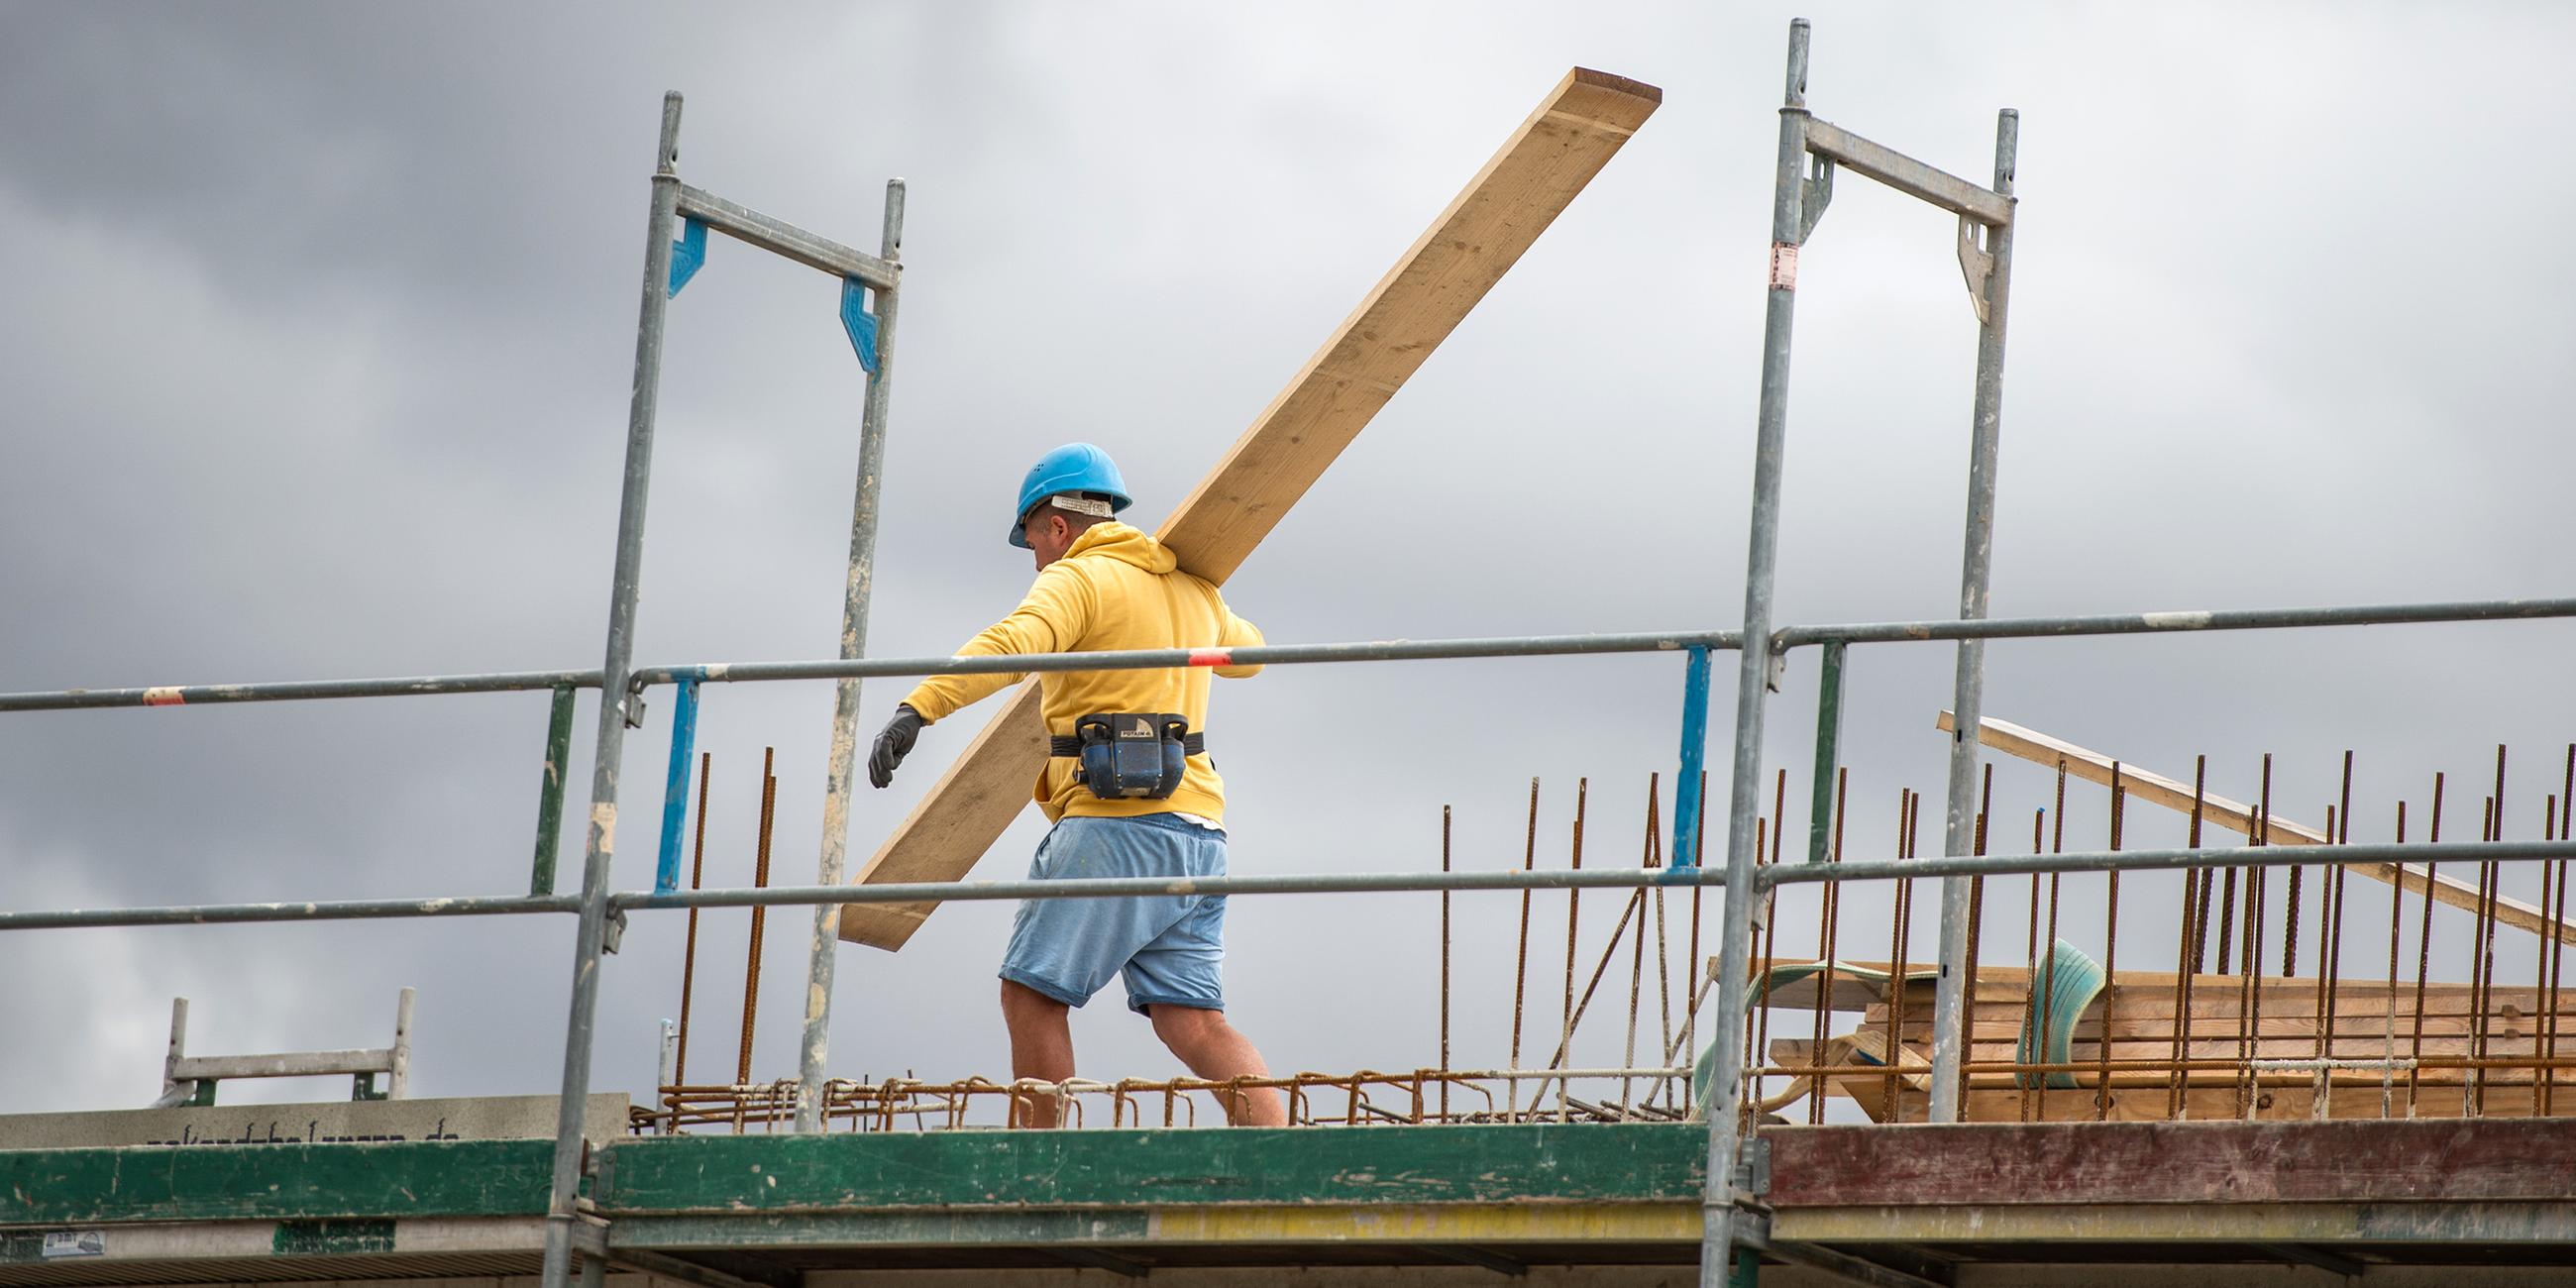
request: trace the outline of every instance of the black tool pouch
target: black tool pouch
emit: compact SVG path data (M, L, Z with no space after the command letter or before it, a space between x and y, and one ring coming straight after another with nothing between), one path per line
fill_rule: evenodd
M1081 779L1094 795L1103 799L1165 799L1172 795L1184 778L1186 756L1203 751L1203 735L1189 731L1185 716L1169 713L1100 713L1077 718L1073 736L1051 739L1053 755L1076 758Z

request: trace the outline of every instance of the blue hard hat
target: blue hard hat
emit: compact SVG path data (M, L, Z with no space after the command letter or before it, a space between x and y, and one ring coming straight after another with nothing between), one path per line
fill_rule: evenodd
M1008 538L1010 545L1024 549L1030 548L1021 525L1034 506L1049 497L1069 493L1081 493L1107 498L1113 514L1133 504L1116 464L1103 449L1088 443L1071 443L1049 451L1025 474Z

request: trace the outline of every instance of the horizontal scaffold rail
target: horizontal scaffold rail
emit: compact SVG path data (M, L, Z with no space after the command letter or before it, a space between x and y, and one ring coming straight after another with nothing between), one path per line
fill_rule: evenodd
M2150 612L2146 613L1920 621L1783 627L1773 635L1776 649L1815 645L2140 634L2538 619L2576 617L2576 597L2346 606Z
M893 290L899 283L899 265L827 239L697 188L681 184L676 213L752 245L835 276L858 280L877 290Z
M903 884L718 888L660 893L640 891L611 894L612 907L648 910L693 908L1074 898L1186 894L1289 894L1605 888L1663 885L1723 885L1724 870L1681 866L1667 868L1246 875L1208 878L1099 878L1055 881L927 882ZM580 898L574 894L186 905L143 908L0 912L0 931L142 925L240 923L580 912Z
M1819 119L1809 117L1804 132L1806 151L1940 208L1994 228L2011 224L2014 202L2010 196L1970 182Z
M719 683L945 675L1461 659L1684 651L1696 647L1730 651L1740 646L1738 631L1547 635L1434 640L1388 640L1231 648L1196 648L1037 654L822 660L639 667L631 673L637 687L683 681ZM342 680L56 690L0 694L0 713L38 710L209 705L250 702L476 693L600 687L601 671L593 670L533 671Z
M721 888L669 892L629 891L608 896L615 909L651 911L689 908L955 902L1152 895L1247 895L1724 886L1725 870L1683 864L1660 868L1245 875L1207 878L1112 878ZM1756 888L1821 881L1870 881L1962 876L2407 862L2466 863L2576 858L2576 840L2549 841L2130 850L1784 864L1760 868ZM577 895L355 900L0 912L0 931L168 924L208 924L579 912Z
M1367 641L1244 648L1141 650L1046 654L724 663L638 667L632 672L639 686L693 680L714 683L1238 665L1271 665L1518 657L1740 649L1740 632L1722 630ZM2115 635L2395 624L2430 624L2576 617L2576 598L2551 598L2328 607L2172 611L2148 613L1786 626L1773 634L1774 651L1813 645ZM600 671L596 668L333 680L0 692L0 713L87 708L212 705L251 702L505 692L600 686Z

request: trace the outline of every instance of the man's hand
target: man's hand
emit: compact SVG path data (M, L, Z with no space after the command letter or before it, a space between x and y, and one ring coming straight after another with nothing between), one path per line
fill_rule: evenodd
M876 738L868 762L868 776L873 787L881 789L889 786L895 770L914 746L919 731L927 722L912 708L906 705L898 707L895 715Z

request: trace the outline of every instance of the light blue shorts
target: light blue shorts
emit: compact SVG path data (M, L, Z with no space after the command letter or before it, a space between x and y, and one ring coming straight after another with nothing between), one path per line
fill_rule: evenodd
M1140 1013L1157 1004L1222 1011L1221 973L1224 896L1153 895L1145 896L1027 900L1020 904L1000 976L1070 1006L1081 1007L1115 975L1123 976L1130 1008ZM1165 813L1123 818L1073 816L1062 819L1040 844L1028 873L1032 880L1114 877L1212 877L1225 875L1225 834Z

